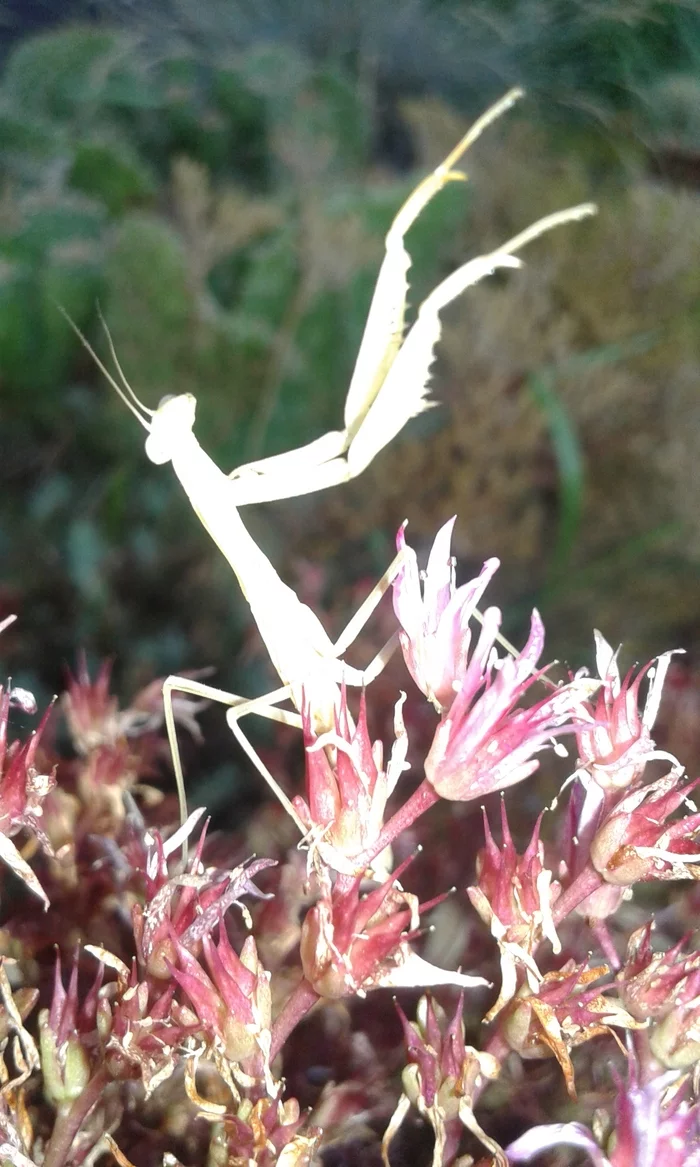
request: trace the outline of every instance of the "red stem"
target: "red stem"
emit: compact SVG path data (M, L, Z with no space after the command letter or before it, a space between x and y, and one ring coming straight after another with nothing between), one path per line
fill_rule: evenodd
M589 862L570 885L554 903L552 907L552 913L555 925L560 923L588 896L601 887L604 881L600 875Z
M291 1032L319 999L319 995L304 977L292 992L272 1025L271 1034L270 1062L276 1057Z
M69 1111L63 1114L58 1113L43 1161L45 1167L65 1167L74 1140L87 1116L99 1100L110 1079L106 1069L102 1067L96 1071L80 1095L74 1102Z
M379 834L368 848L358 856L352 858L358 866L367 866L406 829L414 823L426 810L439 801L440 797L425 778L418 788L395 813L384 826Z
M599 945L605 958L613 971L616 972L621 968L622 962L618 954L612 937L608 928L605 920L589 920L589 926Z

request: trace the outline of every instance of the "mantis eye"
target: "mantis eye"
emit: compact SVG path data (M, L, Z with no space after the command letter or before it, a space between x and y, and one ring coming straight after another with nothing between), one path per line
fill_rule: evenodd
M146 453L149 459L156 464L162 464L171 460L174 452L184 437L191 433L195 417L196 403L195 398L190 394L171 395L163 399L154 414L150 426L150 432L146 442Z
M157 465L161 465L166 463L171 460L172 450L172 445L161 433L152 431L146 439L145 448L146 455L151 462Z

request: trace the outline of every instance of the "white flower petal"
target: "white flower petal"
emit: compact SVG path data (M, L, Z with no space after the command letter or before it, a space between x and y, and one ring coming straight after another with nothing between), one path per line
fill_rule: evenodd
M587 1151L595 1167L611 1167L610 1162L598 1146L587 1128L581 1124L572 1122L538 1126L533 1128L505 1149L510 1161L514 1163L528 1162L537 1155L544 1151L564 1146L578 1147Z
M0 857L38 898L42 900L45 910L49 908L49 900L37 877L32 869L24 859L11 840L0 831Z
M685 651L681 649L667 651L658 657L652 674L650 669L650 682L643 714L642 721L646 729L650 731L657 717L662 695L663 688L670 663L673 655Z
M618 696L620 691L620 676L617 661L618 650L614 652L612 648L600 631L596 629L594 635L596 650L596 665L599 677L604 681L609 679L612 693L614 697Z
M471 976L456 971L446 970L431 964L414 952L410 952L401 963L381 976L376 983L376 987L388 987L401 988L443 985L453 985L466 989L484 986L489 987L490 983L483 978Z

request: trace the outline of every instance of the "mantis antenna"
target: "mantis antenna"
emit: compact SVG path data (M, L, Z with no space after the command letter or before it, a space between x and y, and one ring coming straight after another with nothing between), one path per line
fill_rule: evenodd
M153 417L155 412L143 404L137 396L127 380L119 363L113 341L101 310L98 304L98 315L109 344L110 353L122 383L121 386L105 365L82 331L59 302L56 306L104 376L120 398L145 429L150 430L148 418Z

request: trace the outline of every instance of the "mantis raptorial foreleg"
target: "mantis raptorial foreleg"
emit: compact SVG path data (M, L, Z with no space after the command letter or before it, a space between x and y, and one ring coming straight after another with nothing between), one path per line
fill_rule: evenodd
M345 405L343 430L330 432L301 448L247 464L230 474L237 506L301 495L341 484L359 475L411 418L430 408L429 389L430 368L441 329L439 314L459 294L499 268L521 266L513 253L544 233L560 225L586 217L596 209L588 203L547 216L488 254L466 262L436 288L420 307L416 320L404 338L410 257L404 243L406 233L433 197L450 181L464 181L467 175L453 168L482 132L523 95L521 89L513 89L480 117L445 160L417 186L396 215L385 241L386 253L379 274Z
M396 215L385 240L385 256L380 269L344 408L344 430L331 432L299 449L253 462L234 470L230 476L240 489L236 505L273 500L314 491L344 482L358 474L364 466L354 467L350 451L374 403L385 388L386 379L403 342L408 286L407 275L411 261L404 242L406 234L432 199L449 182L466 180L466 175L453 168L487 128L524 95L522 89L514 88L485 112L471 127L443 162L414 189ZM387 432L381 444L386 444L412 416L426 408L425 386L416 377L392 403L392 433Z

